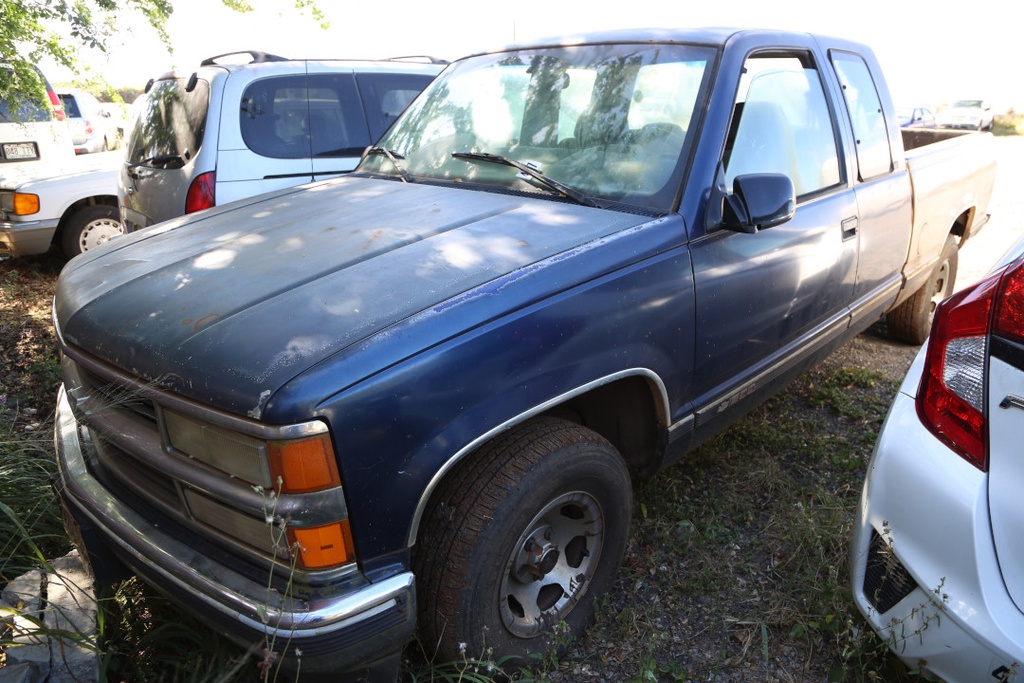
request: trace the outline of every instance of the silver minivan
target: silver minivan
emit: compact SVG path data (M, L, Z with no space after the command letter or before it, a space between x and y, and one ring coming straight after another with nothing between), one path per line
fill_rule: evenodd
M378 138L405 107L443 69L443 64L402 59L374 61L332 60L319 61L291 60L258 52L225 54L204 60L196 71L170 72L151 82L143 98L136 104L118 189L122 221L129 232L178 216L247 197L353 171L364 149ZM242 65L221 63L238 54L250 55L251 61Z

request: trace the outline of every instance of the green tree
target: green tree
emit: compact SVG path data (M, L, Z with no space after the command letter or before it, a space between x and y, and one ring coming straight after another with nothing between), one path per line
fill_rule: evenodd
M105 52L108 38L114 34L116 19L128 13L141 13L153 27L170 52L173 48L166 32L166 24L173 11L172 0L0 0L0 63L7 68L0 68L0 99L14 105L26 99L48 102L43 82L34 66L47 56L77 74L81 72L77 55L84 49ZM326 18L313 0L290 0L299 11L309 11L314 18L326 28ZM224 5L239 12L251 11L252 7L244 0L220 0Z

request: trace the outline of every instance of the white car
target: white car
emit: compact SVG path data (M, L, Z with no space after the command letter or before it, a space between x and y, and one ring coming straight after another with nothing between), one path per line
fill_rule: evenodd
M1024 240L991 276L951 297L937 308L931 336L913 363L886 418L869 467L855 525L851 561L852 588L857 605L875 631L905 663L954 683L1005 683L1024 680L1024 452Z
M64 107L71 130L73 142L76 154L95 153L116 149L119 145L119 138L115 123L103 106L94 96L87 92L79 90L60 90L58 95Z
M0 256L20 256L45 253L53 246L60 248L69 259L123 233L117 205L117 177L123 157L117 152L74 157L62 162L23 164L0 175Z
M939 111L937 118L939 125L944 128L955 128L977 130L992 130L994 118L991 104L985 100L961 100L948 107Z

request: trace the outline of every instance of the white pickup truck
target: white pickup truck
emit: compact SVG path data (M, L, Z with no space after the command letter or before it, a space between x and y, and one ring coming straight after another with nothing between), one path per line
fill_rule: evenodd
M124 152L112 152L71 158L57 163L27 163L0 170L0 256L9 255L22 256L43 253L57 245L68 258L94 247L123 232L117 205L117 173Z

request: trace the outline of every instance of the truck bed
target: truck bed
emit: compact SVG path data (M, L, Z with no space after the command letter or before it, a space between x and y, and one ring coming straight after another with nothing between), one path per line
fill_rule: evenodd
M934 266L936 254L940 252L952 224L954 233L959 239L959 248L987 222L996 168L992 134L936 129L903 129L902 133L906 152L906 160L913 187L914 225L904 274L907 282L900 295L901 301L915 292Z

